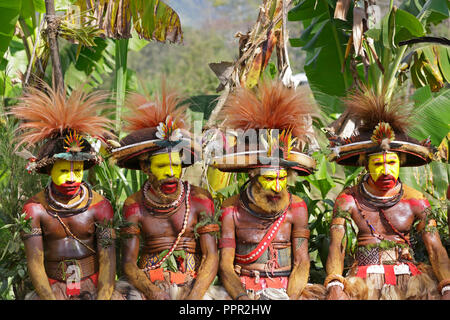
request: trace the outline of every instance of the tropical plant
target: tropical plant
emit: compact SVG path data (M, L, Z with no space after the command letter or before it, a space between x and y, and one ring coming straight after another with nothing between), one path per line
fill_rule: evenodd
M429 31L449 16L448 2L436 0L422 1L404 1L397 9L391 0L387 8L382 8L369 1L327 1L298 0L288 14L289 21L302 21L302 31L299 38L290 38L291 47L301 47L306 53L305 72L316 102L321 106L323 124L316 123L318 130L339 117L343 110L342 99L351 90L363 86L386 96L387 102L399 92L403 94L405 103L409 102L408 95L415 101L415 112L422 115L411 127L411 135L420 140L431 138L434 145L439 145L449 131L448 111L450 106L448 91L444 86L448 79L449 50L441 45L446 39L430 36ZM318 250L321 262L327 256L328 246L313 242L321 239L331 220L329 210L332 206L335 195L345 186L355 181L359 175L364 173L363 169L357 170L337 168L330 170L321 170L327 151L322 151L318 159L319 172L305 179L313 188L321 192L312 199L319 199L314 209L320 212L310 212L312 217L312 247ZM436 215L443 238L447 237L444 200L448 184L448 165L439 161L420 168L402 168L401 173L402 180L425 193L438 214ZM325 196L330 189L333 195L330 199ZM354 235L349 234L350 243L354 244ZM327 150L327 146L322 144L321 150ZM381 15L381 9L386 10L385 16ZM314 238L315 228L319 237ZM411 95L412 88L417 90ZM309 195L304 199L310 199Z
M13 157L15 142L15 131L18 123L11 118L0 116L0 226L0 299L23 299L26 293L32 289L28 274L23 244L19 234L23 231L27 231L29 227L29 219L27 222L21 209L25 201L42 189L46 179L34 174L30 174L25 170L26 162L23 158Z

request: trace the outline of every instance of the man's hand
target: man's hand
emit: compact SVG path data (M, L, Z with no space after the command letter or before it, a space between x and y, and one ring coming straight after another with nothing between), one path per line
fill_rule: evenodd
M337 286L331 286L328 291L326 300L349 300L348 297L345 293L341 287L336 285Z

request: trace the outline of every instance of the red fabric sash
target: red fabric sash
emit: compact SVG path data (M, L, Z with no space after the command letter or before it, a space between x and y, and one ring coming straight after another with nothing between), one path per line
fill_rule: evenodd
M279 230L281 225L285 220L287 213L287 209L272 225L261 241L254 250L247 254L243 255L235 254L235 262L243 264L248 264L253 262L257 260L265 251L276 236Z
M385 280L385 284L392 285L396 285L396 276L394 270L394 265L383 265L384 271ZM358 266L356 276L362 278L366 278L367 276L367 268L371 265L368 265L364 266ZM409 262L405 262L409 267L410 272L412 276L416 275L421 274L421 273L415 265Z
M282 288L287 289L288 279L288 277L263 278L259 278L258 281L255 277L245 276L240 276L241 283L243 284L246 290L252 290L257 291L268 288L280 289Z
M175 272L169 271L170 279L170 283L173 283L178 285L183 284L186 282L187 275L190 274L195 279L197 275L196 272L189 271L187 272L179 272L181 271ZM154 283L156 281L165 281L164 271L163 268L156 268L158 269L154 269L146 271L149 277L150 281Z

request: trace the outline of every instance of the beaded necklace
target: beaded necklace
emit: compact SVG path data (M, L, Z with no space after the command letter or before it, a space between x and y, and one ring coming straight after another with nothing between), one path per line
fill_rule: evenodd
M182 228L171 248L170 248L168 252L159 262L154 265L145 268L144 270L147 271L156 269L160 267L164 262L173 252L176 248L183 234L185 233L190 212L190 204L189 200L190 190L190 186L191 185L187 184L185 201L186 207L186 209Z
M147 194L151 191L150 188L151 187L148 179L144 184L142 189L143 199L143 203L146 210L150 213L156 216L160 215L164 215L165 218L176 212L180 207L185 197L187 192L185 190L186 188L183 182L179 182L180 193L177 199L171 203L165 204L158 203L151 199Z
M46 211L51 212L55 214L78 214L83 212L87 210L90 206L92 202L93 196L92 188L86 182L82 182L81 186L87 190L88 194L88 199L85 206L80 208L76 208L71 206L67 207L67 205L63 204L58 201L52 196L50 196L50 192L51 186L50 184L46 186L44 192L49 210ZM78 205L82 203L81 200Z

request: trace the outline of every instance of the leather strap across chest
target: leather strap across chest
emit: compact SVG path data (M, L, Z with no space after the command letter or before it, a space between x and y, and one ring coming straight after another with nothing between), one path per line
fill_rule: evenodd
M279 230L287 215L288 210L284 210L286 211L273 223L256 248L247 254L243 255L235 254L235 262L244 264L248 264L253 262L257 260L264 252L269 246L276 236Z

